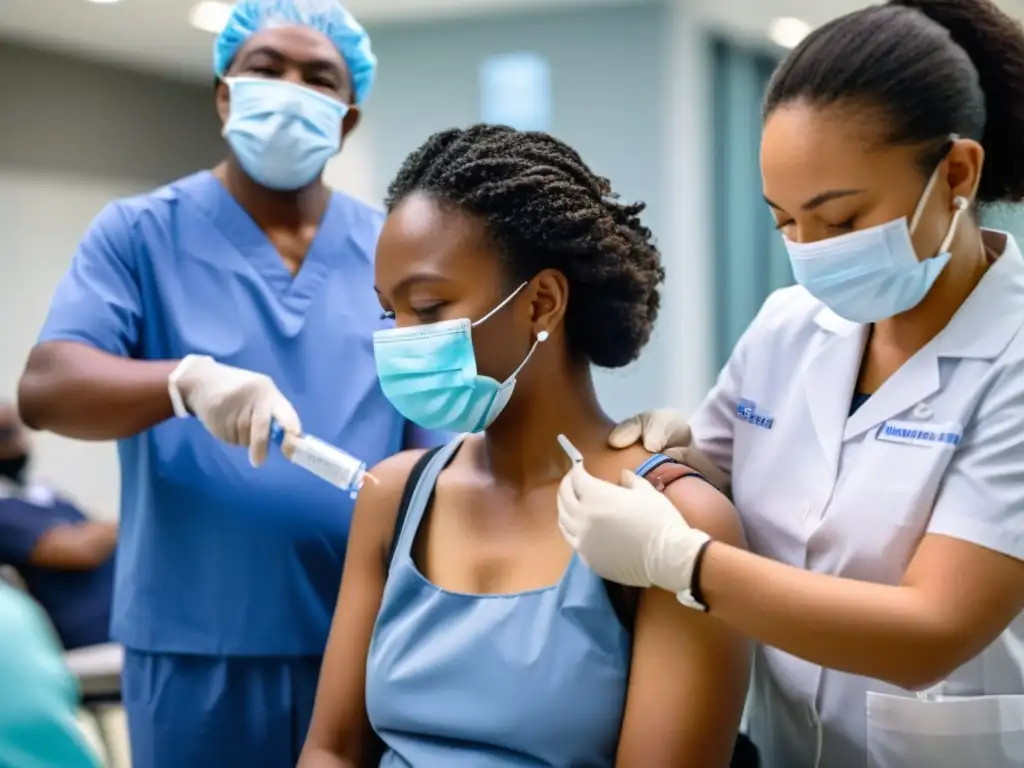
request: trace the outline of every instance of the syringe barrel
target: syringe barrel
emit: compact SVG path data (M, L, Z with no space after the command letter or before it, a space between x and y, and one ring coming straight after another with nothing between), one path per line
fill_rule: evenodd
M366 463L339 448L310 435L304 435L296 440L290 461L335 486L354 494L361 488L366 472ZM279 446L283 444L284 432L275 420L271 427L271 440Z

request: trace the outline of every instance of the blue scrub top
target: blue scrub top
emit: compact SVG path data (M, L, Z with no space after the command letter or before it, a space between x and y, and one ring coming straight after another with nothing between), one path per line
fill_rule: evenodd
M70 650L108 642L114 580L115 560L113 555L93 570L59 570L31 565L31 556L43 535L58 525L79 525L87 522L87 517L74 505L51 494L29 492L18 496L0 496L0 563L15 567L31 595L39 602L50 618L65 650Z
M373 287L373 256L383 214L343 194L334 195L300 272L293 278L266 236L212 174L204 171L149 194L109 204L91 225L57 291L39 341L76 341L136 359L178 359L189 353L206 353L223 363L268 374L296 408L305 430L373 464L401 449L405 422L382 395L375 372L371 334L384 324ZM353 504L348 495L288 462L273 450L264 468L252 469L244 449L220 444L195 420L173 419L120 443L122 509L112 636L133 650L220 655L317 655L323 652L339 584Z

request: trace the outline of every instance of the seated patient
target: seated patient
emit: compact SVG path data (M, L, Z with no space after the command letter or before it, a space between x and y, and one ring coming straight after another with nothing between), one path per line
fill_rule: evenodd
M0 565L14 566L30 593L48 614L66 651L109 642L109 627L113 595L115 558L118 530L117 523L91 520L74 504L48 488L26 483L26 473L30 458L29 438L12 404L0 402Z
M408 158L391 186L374 268L380 302L397 327L377 333L375 349L382 388L400 412L425 427L466 434L422 463L423 452L404 452L378 465L357 501L342 585L301 767L411 766L415 768L487 768L495 766L611 766L716 768L729 765L745 697L749 669L747 644L712 617L681 605L673 594L655 590L633 593L634 611L622 610L622 589L607 584L571 551L557 528L556 489L569 464L555 437L564 432L580 450L591 473L614 481L651 458L643 449L611 450L605 444L613 423L597 403L590 366L621 367L634 360L650 337L663 276L659 253L638 216L644 206L617 202L606 179L594 175L573 149L545 134L481 125L436 134ZM700 476L683 476L664 490L693 524L734 545L743 542L733 506ZM401 517L403 493L414 467L423 474Z

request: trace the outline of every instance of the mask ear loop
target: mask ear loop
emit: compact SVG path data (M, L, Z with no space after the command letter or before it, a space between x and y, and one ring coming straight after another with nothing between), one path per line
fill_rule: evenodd
M512 301L522 290L528 283L528 280L519 286L508 296L489 312L479 319L471 323L471 327L476 327L489 319Z
M938 179L941 164L946 158L952 149L955 142L960 139L959 134L952 133L948 137L946 142L942 150L940 159L927 183L918 203L914 213L910 221L909 230L912 236L915 231L929 199L932 191Z
M950 246L955 235L959 220L963 213L969 208L970 202L966 197L959 195L954 198L954 204L956 208L948 232L941 245L939 251L940 254L947 253Z
M535 341L527 355L521 363L506 380L507 381L515 380L518 374L525 366L539 345L544 342L549 338L549 333L545 329L537 333Z

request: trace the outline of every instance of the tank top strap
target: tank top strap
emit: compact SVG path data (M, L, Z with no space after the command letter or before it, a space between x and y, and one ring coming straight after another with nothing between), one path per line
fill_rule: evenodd
M395 552L396 559L400 556L408 556L422 519L430 504L438 477L452 459L463 442L464 435L459 435L435 453L420 475L413 490L402 524L401 530L396 532L398 540Z

